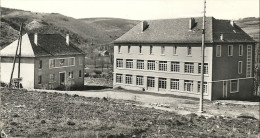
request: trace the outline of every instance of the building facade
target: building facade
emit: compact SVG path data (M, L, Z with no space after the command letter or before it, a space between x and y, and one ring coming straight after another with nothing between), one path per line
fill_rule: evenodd
M185 96L195 97L199 97L201 88L200 84L201 76L201 36L202 18L184 18L180 19L173 19L144 21L133 28L114 42L114 87L121 87L126 89L164 93L168 93ZM253 95L253 87L254 47L255 43L247 34L232 22L225 20L218 20L209 16L206 20L205 59L204 66L204 98L211 100L216 99L222 99L226 98L235 99L247 98Z
M21 57L21 76L22 80L21 83L24 88L49 89L55 89L55 88L68 86L73 87L82 87L84 84L84 75L83 77L85 55L82 51L69 42L69 37L67 34L66 39L60 35L54 34L26 34L22 36ZM13 61L18 39L12 43L1 50L1 82L9 83L10 78L13 64ZM17 78L18 60L16 60L13 78Z

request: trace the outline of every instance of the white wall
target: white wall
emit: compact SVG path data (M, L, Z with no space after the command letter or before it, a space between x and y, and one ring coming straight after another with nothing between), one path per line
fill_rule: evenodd
M23 78L21 82L23 86L23 88L34 88L34 63L21 63L21 69L20 74L21 72L21 77ZM0 81L7 83L9 83L12 69L13 63L9 62L10 63L5 62L1 62L1 67L0 71L1 75ZM13 78L17 78L18 76L18 63L16 63L14 72L13 77Z

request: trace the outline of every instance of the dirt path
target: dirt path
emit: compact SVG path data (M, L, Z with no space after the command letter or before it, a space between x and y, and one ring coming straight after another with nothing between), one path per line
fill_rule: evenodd
M89 97L98 97L103 98L103 97L115 99L131 100L141 102L141 106L149 107L163 110L172 111L176 112L176 113L184 115L192 113L201 114L198 113L199 101L198 99L190 98L179 98L175 96L171 95L149 93L135 92L120 90L106 89L104 90L99 90L77 91L64 91L42 90L35 90L37 91L56 92L60 93L75 94L82 96ZM205 113L202 113L202 115L207 116L218 116L237 117L242 115L247 116L253 117L259 119L259 102L236 101L228 100L220 100L216 101L204 101L204 107Z

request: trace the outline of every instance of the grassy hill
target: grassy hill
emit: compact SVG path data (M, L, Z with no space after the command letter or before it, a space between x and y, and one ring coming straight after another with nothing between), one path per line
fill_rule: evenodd
M86 19L77 19L70 17L65 16L58 13L39 13L33 12L14 9L5 8L1 7L1 34L9 34L7 35L1 35L0 48L7 45L18 37L18 33L19 27L20 22L24 22L25 25L23 29L27 32L32 32L32 33L36 32L41 33L56 33L60 34L64 36L69 33L71 37L71 41L77 45L81 48L88 48L93 42L97 46L100 44L105 44L110 43L133 27L138 21L125 20L121 19L105 18L103 19L99 18L95 19L96 18Z

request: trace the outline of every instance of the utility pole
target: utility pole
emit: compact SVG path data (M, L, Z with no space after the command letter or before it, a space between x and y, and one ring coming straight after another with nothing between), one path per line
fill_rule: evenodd
M22 36L22 29L23 23L21 23L20 36L19 50L18 59L18 88L20 88L20 71L21 57L21 50Z
M201 82L200 87L201 85L200 92L201 90L200 99L200 105L199 112L201 113L205 112L203 110L203 96L204 90L203 92L204 80L204 61L205 45L205 21L206 5L206 0L204 0L204 7L203 5L204 9L203 14L202 33L202 43L201 54L202 52L201 56L202 54L201 65Z

